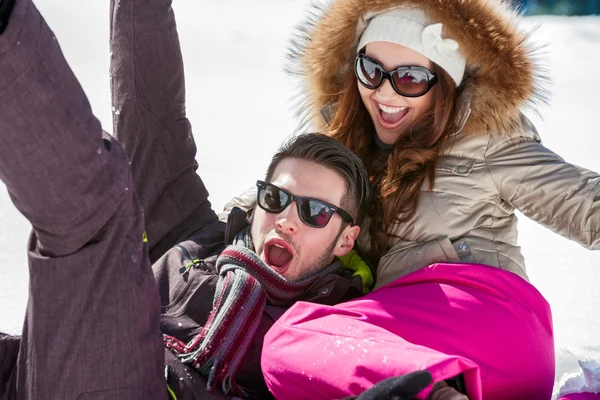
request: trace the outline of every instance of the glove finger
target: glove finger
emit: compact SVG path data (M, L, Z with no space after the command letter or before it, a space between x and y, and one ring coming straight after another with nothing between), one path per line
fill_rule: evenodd
M356 400L386 400L396 398L399 400L404 399L410 399L431 384L432 380L431 374L425 370L417 371L401 376L388 378L378 383L371 388L360 395Z

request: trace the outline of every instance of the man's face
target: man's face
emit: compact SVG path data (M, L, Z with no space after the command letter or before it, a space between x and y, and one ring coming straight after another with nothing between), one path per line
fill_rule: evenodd
M306 225L298 216L297 203L293 202L280 213L269 213L258 207L254 210L251 232L256 252L263 261L289 281L299 281L318 272L331 263L334 257L347 254L352 248L359 231L358 226L348 226L337 213L332 216L328 224L322 228L316 228ZM288 158L281 161L276 168L270 182L275 185L292 193L293 195L321 200L336 206L341 206L341 200L347 191L344 179L334 171L313 162L292 158Z

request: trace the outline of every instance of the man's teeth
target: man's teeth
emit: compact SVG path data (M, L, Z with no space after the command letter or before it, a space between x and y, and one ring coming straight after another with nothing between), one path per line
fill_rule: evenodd
M408 107L391 107L380 104L379 105L380 109L384 112L389 114L393 114L397 113L401 111L403 111Z

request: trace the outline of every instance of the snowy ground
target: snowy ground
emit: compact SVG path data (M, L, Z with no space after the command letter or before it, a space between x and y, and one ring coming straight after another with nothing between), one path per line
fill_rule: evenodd
M211 200L218 211L226 201L263 176L270 156L282 140L294 130L294 121L287 107L291 92L288 80L282 71L284 49L290 29L299 19L308 0L224 0L210 2L195 0L176 0L175 4L187 71L188 110L199 146L198 158L201 174L211 192ZM600 91L600 17L537 17L525 20L526 25L542 23L533 36L548 45L546 51L554 84L551 106L543 109L544 120L536 122L545 144L569 161L600 172L600 102L598 98ZM559 376L576 367L576 361L586 355L600 360L600 252L591 252L552 233L521 216L520 221L520 239L532 282L550 302L554 316ZM37 0L36 3L57 35L67 58L90 98L94 111L109 132L111 128L111 108L108 85L108 1L82 0ZM25 248L29 229L27 221L15 211L7 194L3 189L0 193L0 331L20 332L28 291L27 265ZM225 152L228 160L241 160L236 164L222 163Z

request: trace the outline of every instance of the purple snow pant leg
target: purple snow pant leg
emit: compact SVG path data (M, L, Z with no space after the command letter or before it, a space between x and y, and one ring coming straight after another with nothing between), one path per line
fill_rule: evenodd
M114 134L130 156L135 190L145 211L150 257L153 263L177 243L188 238L190 234L216 221L217 217L208 200L208 191L197 173L196 148L190 122L186 116L184 68L175 17L170 0L111 0L110 29L112 104L114 108L113 120Z
M0 38L0 176L17 208L31 223L33 228L28 248L30 278L29 297L17 364L16 399L54 400L165 399L166 391L163 373L164 355L159 327L159 300L146 248L142 240L144 216L134 190L128 157L117 141L102 131L99 121L93 116L87 98L63 57L56 39L30 0L18 0L6 30Z

